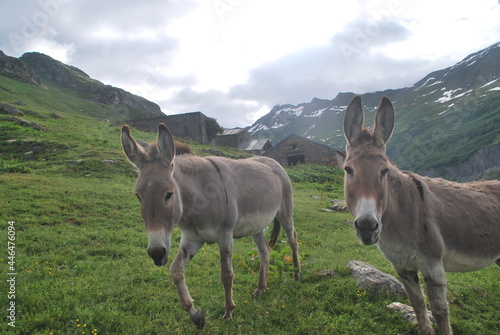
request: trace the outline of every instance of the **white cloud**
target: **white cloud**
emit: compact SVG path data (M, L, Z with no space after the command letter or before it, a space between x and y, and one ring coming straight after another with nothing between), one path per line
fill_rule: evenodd
M306 102L315 97L332 99L339 91L363 92L411 85L430 72L453 64L473 52L497 42L500 35L500 6L496 0L482 0L474 2L460 2L449 0L369 0L347 1L315 0L308 1L292 0L215 0L116 1L84 0L0 1L0 50L17 57L25 52L38 51L81 69L97 80L131 91L157 103L168 113L179 113L199 110L216 119L225 127L249 125L277 104Z

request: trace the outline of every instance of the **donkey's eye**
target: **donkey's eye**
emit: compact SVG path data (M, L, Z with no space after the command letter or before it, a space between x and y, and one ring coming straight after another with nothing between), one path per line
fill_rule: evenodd
M167 192L165 196L165 201L167 201L173 196L173 192Z
M386 177L386 176L389 172L389 169L388 168L384 168L381 172L381 177L382 179Z
M349 175L352 175L353 173L353 169L349 166L345 166L344 168L345 172Z

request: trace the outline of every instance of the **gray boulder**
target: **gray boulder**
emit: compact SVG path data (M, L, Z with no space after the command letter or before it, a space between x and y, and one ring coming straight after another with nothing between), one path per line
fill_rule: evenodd
M393 276L380 271L369 264L356 260L352 260L347 265L351 270L351 275L357 280L359 288L374 293L387 293L394 296L401 295L406 295L406 293L403 284Z

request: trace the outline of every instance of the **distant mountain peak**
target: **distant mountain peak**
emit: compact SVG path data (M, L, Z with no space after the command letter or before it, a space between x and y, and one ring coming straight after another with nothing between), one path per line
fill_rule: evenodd
M450 172L449 164L463 164L479 149L498 144L500 123L498 116L500 112L500 42L469 55L455 65L432 72L410 87L366 93L362 94L366 115L366 125L371 126L374 114L382 96L388 96L396 108L397 124L393 138L389 144L388 152L400 167L420 171L433 175L438 166L452 178L460 178L473 172ZM271 138L275 144L291 134L303 136L317 140L339 149L344 148L343 123L344 111L356 93L350 92L340 92L333 100L314 98L308 103L276 105L267 115L262 117L248 129L254 138ZM500 165L500 158L490 158L486 159L489 165L496 164ZM496 152L493 150L487 150L483 152Z

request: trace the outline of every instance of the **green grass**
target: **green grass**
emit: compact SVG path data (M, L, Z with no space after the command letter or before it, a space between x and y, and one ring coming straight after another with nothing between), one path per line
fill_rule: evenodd
M147 239L136 200L131 191L134 181L133 177L117 175L115 179L28 174L0 175L0 188L7 196L2 199L2 230L7 231L7 222L14 219L16 231L16 300L17 314L16 331L12 331L5 321L0 325L0 332L16 334L88 334L95 329L101 334L145 334L168 333L197 334L196 330L180 307L176 292L166 267L155 267L145 252ZM296 282L289 271L272 271L267 292L260 299L251 299L251 292L256 288L258 269L249 255L255 247L249 237L235 242L234 264L235 272L234 299L238 306L233 321L221 320L223 312L223 293L219 278L218 251L215 245L206 245L187 267L187 283L198 306L207 312L207 327L200 334L229 334L254 332L261 334L346 334L417 333L414 326L406 324L384 307L395 299L385 295L377 296L358 289L345 265L353 259L366 261L389 273L395 273L375 247L365 247L359 243L349 223L350 214L333 214L319 211L337 194L325 192L321 201L310 197L321 193L320 187L295 187L295 218L303 260L302 281ZM499 291L498 268L492 267L468 274L449 274L449 293L452 321L456 334L494 334L498 326ZM317 271L334 268L340 275L333 279L322 277ZM6 251L2 257L2 273L8 273ZM178 246L179 236L177 230L173 237L173 251ZM0 306L8 306L7 295L0 296ZM2 244L7 247L7 235L3 234ZM6 292L8 288L4 280L1 291ZM408 303L406 296L395 300ZM285 242L277 248L286 249Z
M349 222L350 214L321 212L333 198L342 198L342 172L318 166L300 166L288 170L294 185L295 219L303 260L302 281L296 282L286 264L289 256L284 241L277 246L267 292L261 298L251 299L259 276L252 238L237 239L233 259L235 272L234 299L238 306L231 321L223 321L223 291L219 276L219 259L217 245L206 245L188 265L186 274L188 286L197 306L206 312L207 327L198 332L181 307L167 267L155 267L146 252L147 237L133 190L136 174L121 152L119 140L119 125L102 121L78 111L86 102L76 100L56 101L39 105L42 98L50 98L45 91L29 86L20 97L2 87L0 79L0 101L23 100L27 105L19 108L33 110L45 116L55 112L65 119L22 117L29 121L39 123L51 131L42 132L17 125L0 116L0 237L0 270L4 279L0 282L1 334L8 334L269 334L417 334L416 326L407 324L385 307L394 300L409 303L406 297L393 298L386 295L374 295L358 289L346 266L351 259L363 260L394 276L391 266L374 246L366 247L359 243ZM456 334L499 334L500 285L497 268L493 266L474 273L448 274L451 321ZM15 220L15 300L8 299L9 284L8 225ZM16 328L8 327L7 310L10 301L16 302ZM334 268L340 275L332 279L321 276L318 271ZM151 141L156 135L133 131L138 140ZM179 233L176 229L172 239L174 253L179 244ZM21 92L21 84L13 82L10 89ZM114 160L119 164L109 165L103 163L104 158ZM198 154L209 147L193 145Z

